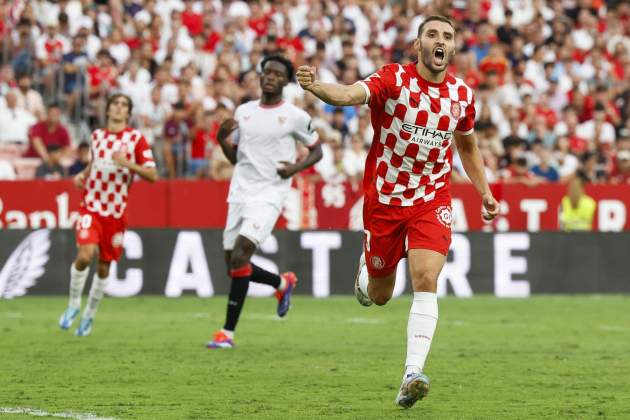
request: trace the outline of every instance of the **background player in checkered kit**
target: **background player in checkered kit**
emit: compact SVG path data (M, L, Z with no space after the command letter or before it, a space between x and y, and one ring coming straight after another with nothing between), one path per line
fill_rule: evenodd
M273 274L251 263L250 259L260 244L268 237L276 223L290 190L292 176L318 162L323 156L317 133L311 127L311 118L306 112L283 100L283 90L293 76L294 70L290 61L279 55L272 55L262 59L260 81L262 93L261 99L244 103L237 108L233 119L227 119L221 124L217 137L226 156L235 167L228 197L228 215L224 232L223 245L231 282L225 323L222 329L216 332L207 347L211 349L233 348L234 333L247 293L250 281L266 284L276 288L277 316L284 317L289 310L291 294L297 280L294 273ZM297 163L297 140L309 149L308 155ZM226 140L231 134L232 144Z
M94 317L105 290L109 274L109 268L112 261L118 261L123 251L123 238L127 222L126 208L129 191L135 174L151 182L155 181L158 176L152 152L146 140L139 131L127 126L133 107L131 99L124 94L114 94L108 99L106 107L106 128L96 130L92 133L91 160L87 168L75 176L74 182L77 187L85 189L80 207L80 217L76 225L76 231L78 254L70 269L70 293L69 306L60 318L59 324L62 329L68 329L80 313L81 297L92 260L98 254L97 267L90 290L88 301L76 332L76 336L85 336L90 334Z
M315 79L315 69L305 66L298 68L297 78L301 86L327 103L339 106L366 104L370 106L374 138L366 163L364 186L365 191L364 214L365 242L355 285L355 294L362 305L384 305L392 296L396 275L396 265L407 254L414 293L407 329L407 355L402 384L395 402L408 409L429 392L429 378L422 373L438 319L437 296L437 280L446 260L451 237L451 220L449 183L452 160L451 144L454 139L467 174L482 197L484 218L490 220L498 214L498 204L492 195L484 173L484 168L473 130L475 115L473 90L461 80L447 73L447 67L455 53L455 31L451 22L443 16L430 16L420 25L414 46L418 53L418 62L405 65L388 64L366 79L351 85L326 84Z

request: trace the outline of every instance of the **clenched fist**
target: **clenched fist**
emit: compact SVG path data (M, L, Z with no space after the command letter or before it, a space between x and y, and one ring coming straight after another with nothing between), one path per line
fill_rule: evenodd
M305 90L309 90L316 81L316 68L308 66L300 66L297 71L296 76L297 80L302 88Z

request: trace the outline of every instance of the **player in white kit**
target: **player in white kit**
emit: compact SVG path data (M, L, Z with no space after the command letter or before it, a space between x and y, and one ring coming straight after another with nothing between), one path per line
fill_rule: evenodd
M262 91L262 99L244 103L237 108L233 119L228 119L222 123L217 136L225 155L235 166L228 197L229 206L223 242L231 282L225 323L222 329L216 332L207 347L213 349L234 347L234 331L244 304L250 281L267 284L277 289L276 296L278 301L277 316L284 317L289 310L291 294L297 280L294 273L273 274L251 263L250 259L256 250L271 232L280 214L291 185L291 176L313 165L322 158L322 152L317 135L311 127L311 118L306 112L282 100L283 89L293 76L293 67L290 61L278 54L262 59L260 84ZM303 160L296 162L297 154L296 140L309 148L309 153ZM226 139L231 135L231 145Z

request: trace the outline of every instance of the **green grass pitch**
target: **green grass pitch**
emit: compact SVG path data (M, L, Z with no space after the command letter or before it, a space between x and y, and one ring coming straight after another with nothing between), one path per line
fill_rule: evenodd
M237 334L237 349L225 351L206 351L204 343L222 322L225 309L225 296L210 299L149 297L125 299L105 298L89 338L79 338L58 328L57 321L66 304L66 297L30 297L0 301L0 408L0 420L29 418L23 414L7 413L8 409L31 408L53 414L87 413L120 419L338 419L430 418L436 419L558 419L630 418L630 298L621 296L545 296L522 300L502 300L486 296L464 300L449 298L440 300L440 321L426 369L433 383L428 398L405 412L394 405L405 355L406 326L410 297L397 298L384 307L361 308L351 296L319 300L299 296L285 321L275 318L275 299L248 299Z

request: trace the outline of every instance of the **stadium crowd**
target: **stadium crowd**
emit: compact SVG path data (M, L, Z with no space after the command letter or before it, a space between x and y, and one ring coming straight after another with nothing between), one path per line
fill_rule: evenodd
M243 102L260 97L256 66L265 54L281 52L297 65L306 64L316 67L320 80L350 84L368 76L385 63L415 60L412 44L423 17L432 14L446 14L456 23L458 52L450 70L476 90L476 130L489 181L534 184L567 180L580 167L592 183L630 183L630 5L624 1L582 0L373 0L197 1L189 0L31 1L19 0L0 4L0 33L2 37L0 80L0 179L33 178L57 179L79 172L89 160L89 132L103 123L105 99L113 92L127 93L134 101L133 125L141 130L153 148L163 177L230 178L232 168L216 143L217 126ZM293 83L285 90L287 98L309 112L324 144L324 159L306 176L331 182L360 179L372 134L368 107L338 108L325 105ZM453 182L467 182L460 162L455 154Z

